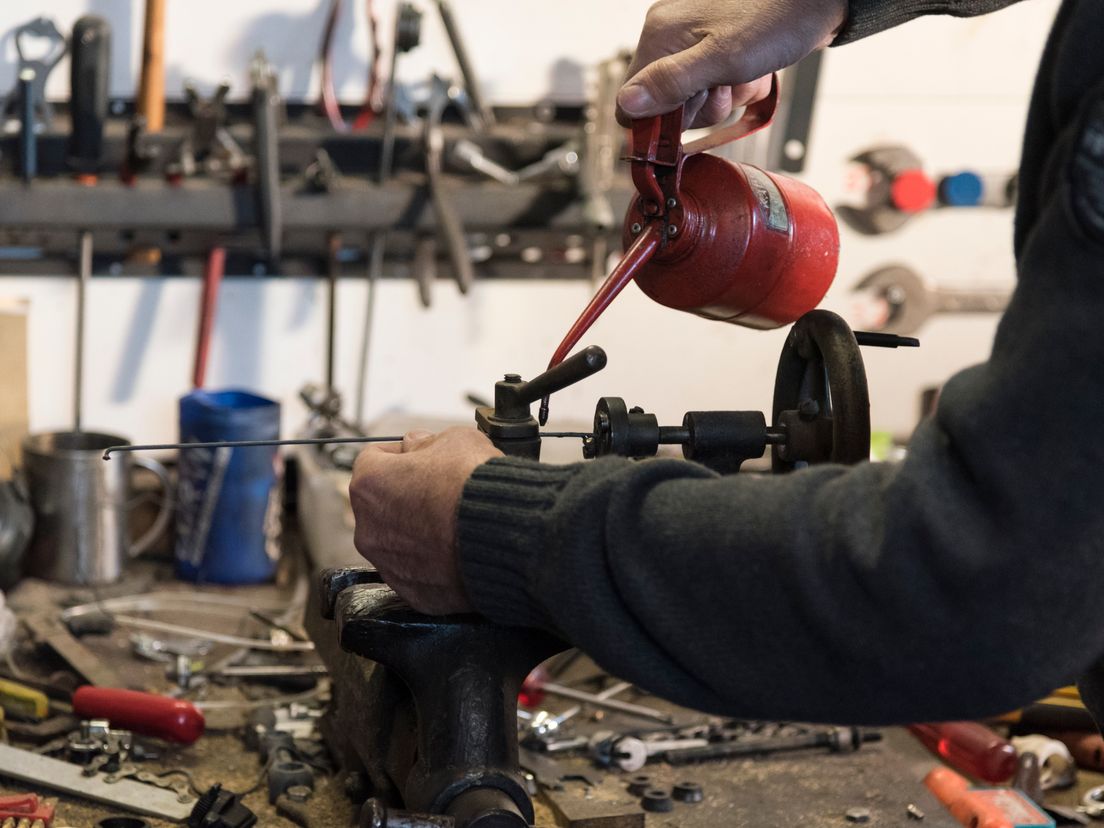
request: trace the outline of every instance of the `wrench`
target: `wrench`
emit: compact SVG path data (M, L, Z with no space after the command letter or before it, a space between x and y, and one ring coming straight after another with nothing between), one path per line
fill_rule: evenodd
M453 86L436 76L433 80L433 90L424 123L423 138L425 149L425 162L426 180L438 228L444 237L454 277L462 294L466 294L474 280L474 272L471 257L460 218L447 194L443 179L443 163L445 143L442 122L444 111L454 98Z
M876 329L904 335L910 334L921 328L931 316L944 313L1002 313L1007 306L1011 296L1011 291L997 289L983 290L960 290L941 287L904 266L894 265L877 270L861 280L852 291L856 293L866 293L885 305L885 321Z
M34 102L35 118L35 132L41 132L51 125L53 117L53 110L45 95L45 86L49 74L68 51L68 41L50 18L38 17L15 29L14 38L19 62L17 77L22 76L25 71L33 72L31 83L31 95ZM5 132L14 132L14 119L18 116L21 96L20 87L18 83L7 98L4 106ZM31 59L26 56L24 40L28 36L43 38L50 42L47 51L41 58Z

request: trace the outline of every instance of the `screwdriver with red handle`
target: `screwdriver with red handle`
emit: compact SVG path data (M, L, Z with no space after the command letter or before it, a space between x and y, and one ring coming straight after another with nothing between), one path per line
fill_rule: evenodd
M977 722L952 722L915 724L909 726L908 730L931 751L955 768L977 779L994 784L1006 781L1013 776L1017 767L1017 753L1015 747L992 730Z
M72 695L73 713L82 718L98 718L110 720L111 726L185 745L193 744L204 732L205 720L201 711L190 702L166 696L124 689L89 686L79 687Z

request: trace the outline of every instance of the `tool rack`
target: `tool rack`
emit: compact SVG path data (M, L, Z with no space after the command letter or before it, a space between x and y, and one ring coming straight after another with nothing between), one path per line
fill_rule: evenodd
M37 135L37 169L33 180L21 181L19 135L0 136L0 274L41 275L72 273L75 268L78 233L93 233L95 275L140 276L200 275L207 254L214 245L227 247L227 274L248 276L315 275L325 271L330 236L340 233L339 270L342 276L365 276L373 234L386 230L388 263L411 262L415 240L437 231L426 180L421 134L417 126L399 126L395 138L395 171L386 183L375 184L381 153L381 128L339 134L307 104L290 104L278 138L282 248L278 262L267 256L261 233L261 209L255 172L248 168L234 175L174 176L171 165L191 127L185 105L170 105L163 132L133 135L131 103L113 100L105 128L102 161L95 182L77 178L65 159L70 126L66 109L58 104L50 129ZM598 227L588 219L577 175L555 170L535 180L511 185L488 179L456 159L453 149L459 139L476 144L486 157L511 170L537 162L550 151L582 135L584 114L579 107L540 110L537 121L531 108L503 110L494 128L477 133L454 121L444 123L445 187L462 225L479 278L585 279L605 267L605 250L616 249L621 228ZM253 134L247 103L227 104L228 132L242 148L252 148ZM614 215L623 213L632 191L620 180L608 196ZM146 159L144 169L127 182L119 175L136 152ZM309 168L324 154L333 166L319 175ZM438 276L450 276L448 261L440 244ZM403 266L384 269L383 277L406 276Z

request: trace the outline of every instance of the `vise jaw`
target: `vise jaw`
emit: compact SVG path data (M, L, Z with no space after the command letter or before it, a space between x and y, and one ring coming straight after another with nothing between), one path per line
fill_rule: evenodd
M334 680L334 727L363 764L373 795L408 810L453 817L457 828L522 828L533 823L533 807L518 767L516 700L522 681L534 666L568 646L544 631L498 626L478 615L428 616L415 611L369 568L346 568L321 572L316 613L308 612L310 633Z

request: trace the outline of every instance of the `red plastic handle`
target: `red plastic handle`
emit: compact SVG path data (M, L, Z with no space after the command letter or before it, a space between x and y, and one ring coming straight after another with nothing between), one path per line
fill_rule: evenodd
M113 727L130 730L136 733L186 745L194 743L204 732L205 722L203 714L190 702L165 696L123 689L85 686L74 691L72 702L74 713L83 718L101 718L109 720Z
M995 784L1008 780L1015 773L1017 765L1017 753L1013 745L990 729L978 723L965 721L928 724L916 724L909 726L909 730L929 749L955 768L983 781Z

